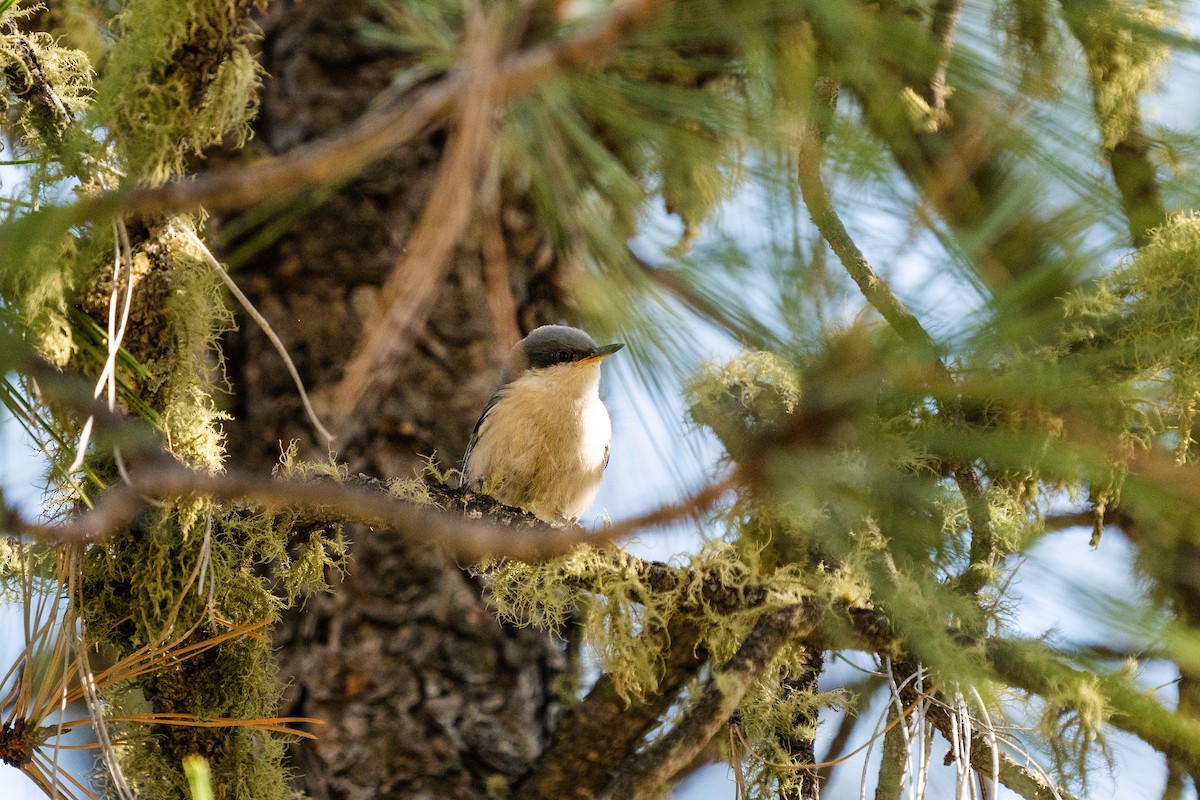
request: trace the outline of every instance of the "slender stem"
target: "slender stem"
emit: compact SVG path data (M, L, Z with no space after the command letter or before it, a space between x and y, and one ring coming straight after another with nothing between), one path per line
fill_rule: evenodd
M941 57L927 88L925 98L930 108L937 112L945 112L947 91L946 78L951 50L953 46L953 36L962 7L962 0L937 0L933 9L930 32L931 37L941 50Z
M459 559L473 561L488 556L505 556L532 562L565 553L580 544L612 541L695 514L725 494L725 484L708 486L681 502L664 505L593 532L578 526L551 528L521 514L517 515L527 523L522 529L446 513L441 507L402 502L385 493L327 482L279 480L259 475L232 473L213 475L192 471L169 459L159 459L132 473L130 483L111 487L90 510L62 524L32 523L11 507L0 506L0 526L53 543L98 540L121 528L143 508L149 498L170 498L194 494L265 509L303 508L311 510L317 518L382 526L421 545L435 545Z

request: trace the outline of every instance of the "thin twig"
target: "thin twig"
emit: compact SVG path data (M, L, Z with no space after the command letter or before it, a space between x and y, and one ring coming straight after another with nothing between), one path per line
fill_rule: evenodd
M715 502L729 490L727 481L708 486L681 502L665 505L593 532L577 526L558 528L517 528L495 525L483 520L465 519L438 509L407 503L384 494L327 482L296 482L236 473L209 475L188 469L166 459L134 473L131 486L115 486L100 497L93 508L65 523L52 525L31 522L9 507L0 507L0 522L14 530L55 544L100 540L130 522L145 504L143 497L169 498L195 494L267 510L309 509L321 518L383 527L424 546L437 546L458 559L470 562L491 555L534 561L562 554L583 543L600 544L691 516Z
M946 78L953 41L953 37L962 6L962 0L937 0L933 9L930 27L930 34L935 44L940 50L939 60L926 91L925 98L931 110L940 115L945 115L947 90Z
M521 337L518 321L518 311L511 284L511 273L501 215L501 200L498 187L493 187L484 193L479 211L481 246L483 262L483 277L494 334L496 352L506 354Z

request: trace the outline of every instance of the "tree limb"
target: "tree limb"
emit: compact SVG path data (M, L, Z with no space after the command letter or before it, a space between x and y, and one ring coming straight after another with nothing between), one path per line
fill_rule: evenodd
M1110 24L1117 25L1108 3L1095 0L1060 0L1064 20L1084 52L1097 120L1105 140L1104 149L1128 225L1133 244L1140 248L1149 242L1149 231L1166 223L1166 213L1160 197L1156 169L1149 157L1149 140L1144 132L1141 112L1136 96L1127 97L1119 110L1122 117L1120 123L1111 118L1114 112L1102 109L1100 98L1105 89L1104 84L1110 81L1122 82L1130 79L1121 73L1129 67L1121 63L1120 54L1111 39L1129 31L1100 30L1096 18L1109 17ZM1108 129L1114 126L1120 127L1120 135L1113 136Z
M479 179L495 139L496 84L494 77L500 37L500 14L493 12L490 19L470 23L477 15L468 14L468 34L464 46L467 64L460 118L451 133L436 173L434 186L412 232L384 282L362 327L355 350L333 392L332 405L342 421L354 418L358 409L376 407L376 389L391 384L405 352L413 344L413 334L425 321L451 264L451 257L473 216Z
M986 644L988 657L997 676L1008 684L1027 692L1047 698L1068 698L1080 687L1092 690L1097 679L1112 712L1107 724L1136 736L1193 772L1200 770L1200 721L1168 710L1149 693L1132 686L1127 675L1098 676L1094 673L1073 668L1039 641L992 638Z
M937 0L933 8L930 29L930 36L940 48L942 52L925 93L925 99L930 108L937 113L944 115L946 107L946 97L947 93L946 78L953 41L953 36L962 7L962 0Z
M677 694L705 660L705 654L697 650L699 629L687 621L675 616L665 629L655 626L643 633L663 649L662 676L657 685L641 697L625 698L609 673L602 674L588 694L559 728L552 742L518 786L514 796L529 800L565 800L569 798L594 798L610 779L615 765L626 763L648 733L676 701Z
M165 457L131 473L129 484L117 484L102 494L93 508L62 524L38 524L25 519L14 508L0 508L0 522L17 531L53 543L98 540L127 524L147 505L147 498L169 498L195 494L270 510L305 508L326 519L382 527L425 546L437 546L455 558L470 562L488 556L504 556L533 562L564 553L580 544L613 541L643 529L689 516L720 498L728 488L723 484L707 487L681 503L662 506L594 532L579 527L507 526L445 513L442 509L403 501L384 494L329 482L278 480L250 474L234 473L211 475L193 471ZM465 508L477 497L472 492L461 490Z
M73 122L72 117L48 78L33 46L27 37L13 25L8 24L6 39L19 54L27 75L21 76L12 64L5 71L14 86L13 92L15 96L32 103L41 110L49 124L39 126L42 134L50 144L57 146L61 144L63 135ZM27 84L23 87L19 86L18 77L27 77Z
M713 673L698 701L673 728L622 769L600 797L604 800L634 800L643 797L672 779L680 770L687 766L729 719L750 687L764 671L775 654L789 639L815 627L819 619L805 604L797 604L768 613L761 617L732 658Z

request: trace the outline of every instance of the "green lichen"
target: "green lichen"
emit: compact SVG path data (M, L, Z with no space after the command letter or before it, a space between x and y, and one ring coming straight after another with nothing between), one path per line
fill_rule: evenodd
M645 635L646 631L666 632L673 617L682 614L700 635L701 643L718 663L731 657L761 614L799 601L813 594L812 578L794 566L766 573L728 543L710 542L676 569L673 589L650 585L648 577L638 571L638 563L620 549L583 545L561 558L536 564L514 561L477 567L488 579L497 611L502 620L516 625L534 625L559 634L577 611L584 642L597 653L619 693L626 697L638 697L655 688L663 673L661 638ZM763 601L742 608L721 606L709 593L714 584L729 588L731 595L748 585L765 591Z
M164 253L157 266L167 272L167 294L161 310L172 334L174 346L169 353L171 364L159 365L157 371L167 376L163 402L160 412L162 428L172 453L195 468L210 472L220 472L224 458L224 435L220 422L228 416L218 409L213 398L213 387L223 382L219 337L233 326L233 316L225 304L221 278L198 251L186 231L189 221L177 218L166 225L158 239Z
M1105 148L1110 149L1129 136L1140 120L1139 99L1153 84L1170 51L1167 46L1151 35L1169 24L1164 2L1150 0L1141 3L1109 2L1083 4L1087 11L1068 7L1068 15L1087 55L1097 117Z
M1145 448L1156 434L1173 433L1178 461L1191 461L1200 399L1200 215L1182 213L1152 232L1151 239L1134 257L1095 286L1079 290L1068 297L1074 339L1101 350L1094 360L1104 359L1101 368L1122 383L1140 391L1128 392L1123 407L1126 425L1124 433L1131 448Z
M789 797L788 792L798 790L803 782L814 780L814 773L804 769L810 762L795 751L794 743L815 740L818 715L821 709L843 707L847 698L843 691L820 692L809 689L790 679L804 673L811 655L802 648L788 647L773 660L762 677L750 687L738 708L738 726L748 742L753 743L753 755L748 755L743 762L747 778L747 797Z
M255 94L262 72L247 49L244 12L249 3L231 4L214 0L133 0L114 22L120 36L113 47L98 92L99 125L115 133L131 178L156 184L183 173L186 160L231 137L240 143L250 135L249 122L256 110Z
M17 109L17 124L22 133L23 146L33 153L47 148L56 152L63 142L69 123L59 112L51 109L44 100L49 91L62 103L62 111L71 118L79 115L91 107L93 97L92 66L88 56L81 51L61 46L50 34L38 31L26 34L8 28L0 38L0 112L8 112L12 95L24 100ZM10 9L4 16L3 22L28 13Z
M1104 731L1113 713L1105 688L1099 678L1094 677L1058 687L1056 691L1045 694L1037 729L1048 744L1053 765L1063 784L1079 783L1085 791L1090 759L1098 756L1112 764L1112 757Z

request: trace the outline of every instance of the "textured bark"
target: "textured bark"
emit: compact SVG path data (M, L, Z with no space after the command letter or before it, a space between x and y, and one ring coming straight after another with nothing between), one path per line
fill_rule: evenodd
M479 586L436 552L407 550L394 540L357 529L348 573L331 594L316 597L284 623L277 637L283 674L294 682L285 712L325 719L318 742L297 746L300 786L315 797L484 798L485 783L521 775L543 746L557 708L548 686L563 660L558 646L535 632L503 629L487 609ZM430 189L443 137L437 133L386 160L320 205L234 276L282 337L312 394L318 412L330 417L329 398L384 276L393 265ZM349 437L339 439L337 456L354 469L381 476L409 476L424 455L436 454L443 465L457 465L476 417L496 384L500 355L477 223L460 246L434 307L399 370L400 377L376 405L363 411ZM353 24L369 12L369 4L331 0L273 3L263 23L262 61L267 71L257 146L275 154L340 128L355 119L404 66L403 55L364 45ZM321 458L285 370L262 334L246 321L228 352L234 389L230 444L236 462L267 467L278 458L280 445L299 438L305 456ZM561 317L560 293L546 243L517 199L505 198L500 222L518 326L523 330Z

